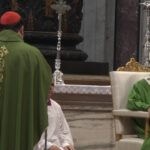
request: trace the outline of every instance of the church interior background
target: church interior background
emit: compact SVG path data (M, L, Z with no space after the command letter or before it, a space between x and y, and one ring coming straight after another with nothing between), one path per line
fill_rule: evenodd
M61 69L64 74L63 79L66 85L62 87L61 86L56 88L53 97L62 107L71 129L76 150L115 150L115 140L112 110L112 100L110 86L109 71L116 70L118 67L123 66L128 62L131 57L142 63L142 52L144 40L145 28L145 16L143 9L138 5L145 0L93 0L65 0L67 4L71 6L71 10L63 15L62 24L62 30L63 34L62 39L61 64ZM20 12L25 19L25 41L38 47L52 67L53 71L55 70L55 64L57 39L58 21L56 12L49 6L57 1L55 0L8 0L6 1L2 0L0 4L0 15L7 10L14 10Z

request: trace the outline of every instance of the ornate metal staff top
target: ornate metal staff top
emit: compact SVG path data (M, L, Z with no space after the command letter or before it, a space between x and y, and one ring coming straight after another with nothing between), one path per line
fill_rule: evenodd
M150 7L150 1L146 1L142 3L139 4L147 7Z
M55 11L56 9L56 11L58 15L58 30L57 35L58 39L57 48L57 53L55 61L55 65L54 78L54 84L64 84L64 82L62 78L63 74L60 70L61 60L61 56L60 58L61 52L60 54L61 50L61 45L62 31L61 27L62 21L62 15L66 13L66 11L68 11L72 8L69 5L68 6L64 0L59 0L55 2L57 3L56 4L52 4L51 6Z

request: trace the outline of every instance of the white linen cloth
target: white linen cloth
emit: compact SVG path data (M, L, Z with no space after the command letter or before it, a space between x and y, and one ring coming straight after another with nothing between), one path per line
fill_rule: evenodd
M111 87L109 84L108 86L104 85L105 86L99 85L101 86L95 85L77 85L69 84L66 84L62 85L55 85L54 89L54 93L70 94L85 94L100 95L98 94L102 95L100 94L105 95L111 95Z
M48 123L49 125L47 129L47 149L50 149L51 146L54 145L58 146L61 150L65 150L62 148L68 145L72 145L73 147L73 143L72 136L70 130L70 129L66 120L63 112L60 105L54 101L55 100L50 99L51 101L51 105L49 106L47 106L48 112ZM41 137L40 141L38 143L34 148L34 150L44 150L45 144L45 132L44 132Z

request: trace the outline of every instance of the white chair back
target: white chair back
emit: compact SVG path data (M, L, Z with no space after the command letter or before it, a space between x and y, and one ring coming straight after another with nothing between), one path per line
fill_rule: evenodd
M113 109L122 109L127 108L128 95L131 89L136 82L140 80L146 76L150 75L150 73L146 72L133 72L117 71L114 71L110 72L111 83L112 91L113 105Z
M111 86L112 92L113 106L113 110L126 109L127 109L128 95L131 89L136 82L142 79L150 74L150 73L146 72L134 72L116 71L112 71L111 73L110 71ZM115 120L116 134L134 134L134 132L131 118L123 117L115 117Z

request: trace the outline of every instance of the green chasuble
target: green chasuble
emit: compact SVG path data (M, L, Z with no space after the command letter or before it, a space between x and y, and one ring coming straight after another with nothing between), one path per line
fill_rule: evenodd
M33 150L34 145L38 142L42 133L48 125L46 104L47 100L48 92L50 88L51 80L51 75L52 75L50 67L38 49L24 42L21 36L17 33L13 31L9 30L5 30L0 32L0 150Z
M148 107L150 107L150 86L145 79L143 79L139 81L135 84L134 85L129 94L128 99L128 109L135 110L147 111ZM145 128L145 119L134 118L133 120L134 124L134 128L137 134L140 138L144 138L145 134L144 136ZM143 144L141 150L150 150L150 135L149 137L145 139Z

